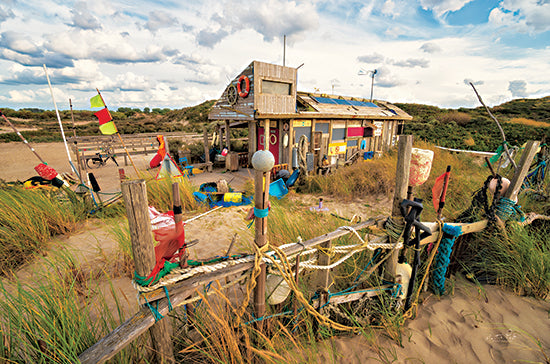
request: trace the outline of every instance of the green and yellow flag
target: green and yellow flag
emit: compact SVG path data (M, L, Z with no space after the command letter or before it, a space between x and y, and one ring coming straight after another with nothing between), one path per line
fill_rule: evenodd
M102 96L98 94L90 99L91 108L92 107L104 107L106 106L103 101L101 97Z

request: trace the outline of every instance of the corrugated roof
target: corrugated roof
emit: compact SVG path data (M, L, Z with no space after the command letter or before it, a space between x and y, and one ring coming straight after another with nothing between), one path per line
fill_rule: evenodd
M317 94L302 92L298 92L297 96L300 102L306 106L307 111L299 114L310 113L317 113L339 115L345 115L367 117L378 117L404 119L411 119L412 117L402 110L395 106L385 102L376 100L374 103L364 99L322 94Z

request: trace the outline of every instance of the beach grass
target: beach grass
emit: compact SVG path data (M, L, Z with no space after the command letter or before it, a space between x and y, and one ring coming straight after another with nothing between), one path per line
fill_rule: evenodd
M72 232L77 228L79 223L86 218L88 207L85 202L79 199L71 191L49 190L29 190L16 186L3 186L0 190L0 235L0 272L9 272L32 259L34 254L42 252L46 249L47 243L52 236Z
M51 255L41 269L34 272L35 278L32 283L24 283L18 279L3 280L0 284L0 357L2 362L41 363L78 363L78 355L124 321L124 312L118 300L114 300L116 309L112 311L107 301L107 296L117 297L111 285L111 292L99 293L98 280L109 281L109 277L98 272L87 271L77 267L73 256L66 252ZM136 349L144 340L140 339L117 355L113 361L119 363L127 363L144 356Z

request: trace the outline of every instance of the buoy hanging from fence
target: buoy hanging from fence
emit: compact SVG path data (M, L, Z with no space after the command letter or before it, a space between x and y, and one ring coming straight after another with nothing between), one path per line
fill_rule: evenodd
M419 186L426 182L429 176L431 169L434 153L434 151L415 148L412 148L411 160L410 163L409 186L414 187Z

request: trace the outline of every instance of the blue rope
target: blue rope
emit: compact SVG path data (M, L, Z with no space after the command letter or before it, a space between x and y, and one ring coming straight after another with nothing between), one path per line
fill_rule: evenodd
M436 255L435 262L435 266L432 278L433 280L434 291L437 295L441 295L445 293L445 277L450 260L450 257L454 243L457 237L462 234L462 230L460 226L455 226L444 224L442 230L443 236Z
M145 303L145 305L150 309L155 319L155 322L157 322L163 318L164 317L158 310L158 301L156 301L156 307L153 307L153 304L152 306L144 295Z
M496 214L502 221L507 221L511 219L522 222L526 220L525 214L521 210L521 206L517 205L515 201L503 197L499 199L496 208Z
M377 257L381 252L381 250L378 250L373 256L366 266L363 269L358 275L353 282L354 283L356 283L364 272ZM341 292L343 293L351 290L357 287L358 284L354 284L354 285L349 287Z
M173 309L173 308L169 295L168 290L166 286L163 286L164 291L168 301L168 305L169 311L170 313Z

